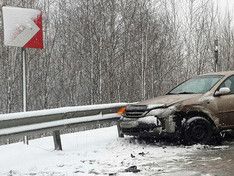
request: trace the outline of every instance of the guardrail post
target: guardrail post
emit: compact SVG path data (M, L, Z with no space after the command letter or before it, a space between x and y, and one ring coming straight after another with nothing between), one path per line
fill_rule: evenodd
M120 127L120 122L118 120L117 125L118 133L118 137L123 138L124 137L124 133L123 135L121 128Z
M62 150L62 146L61 142L60 131L58 130L54 131L53 132L53 137L55 150Z
M28 136L24 136L23 141L24 144L28 145L29 143Z

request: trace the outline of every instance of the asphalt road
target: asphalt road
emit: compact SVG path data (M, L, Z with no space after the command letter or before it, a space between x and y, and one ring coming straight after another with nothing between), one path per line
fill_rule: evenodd
M186 170L194 171L198 172L199 175L203 175L224 176L234 176L234 142L223 142L225 143L221 146L208 146L210 147L203 146L194 154L190 156L190 159L186 162L188 163L182 167Z
M161 172L152 172L148 175L169 176L234 176L234 137L227 139L220 145L214 146L205 145L183 146L187 149L194 148L190 154L190 152L184 153L180 153L177 155L182 156L178 159L170 160L166 160L160 164L163 168ZM178 146L180 149L182 146Z

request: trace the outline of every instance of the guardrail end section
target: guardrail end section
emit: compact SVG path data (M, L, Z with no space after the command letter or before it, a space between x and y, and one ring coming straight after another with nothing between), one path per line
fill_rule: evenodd
M58 130L54 131L53 132L53 137L55 150L62 150L62 143L61 142L60 131Z

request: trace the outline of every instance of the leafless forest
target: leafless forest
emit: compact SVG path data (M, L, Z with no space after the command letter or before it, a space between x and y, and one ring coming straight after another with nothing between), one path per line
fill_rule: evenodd
M214 47L214 40L219 39L219 55L218 70L229 70L234 68L234 39L233 20L228 10L222 15L213 0L0 0L1 5L7 5L42 9L44 18L44 38L45 50L27 49L28 110L33 110L74 105L94 104L114 102L132 102L150 98L166 92L178 83L194 75L215 70ZM0 24L0 113L22 111L22 99L21 48L3 46L3 28L1 19Z

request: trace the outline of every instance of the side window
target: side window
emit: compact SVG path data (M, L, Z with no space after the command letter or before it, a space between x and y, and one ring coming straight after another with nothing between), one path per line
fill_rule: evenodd
M230 77L223 82L220 87L220 88L224 87L228 87L231 91L231 94L234 94L234 76L232 76Z

